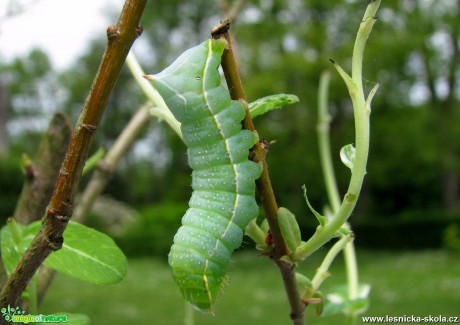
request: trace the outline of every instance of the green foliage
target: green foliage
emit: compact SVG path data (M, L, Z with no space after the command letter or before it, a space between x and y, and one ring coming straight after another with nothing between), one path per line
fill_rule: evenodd
M296 272L295 276L297 284L302 294L305 292L303 291L309 290L312 286L311 280L302 274L297 272Z
M373 36L368 43L364 65L366 92L379 80L385 95L374 99L371 145L367 177L354 218L397 218L403 211L443 208L443 175L447 165L458 171L460 143L460 114L454 109L455 114L445 113L448 100L432 101L427 76L436 84L447 79L451 52L436 42L435 34L447 38L457 24L452 5L441 1L417 2L408 7L402 0L383 4ZM308 2L258 1L247 2L232 29L237 44L238 60L244 85L249 101L279 92L297 93L301 101L287 109L257 117L256 127L261 137L277 142L270 147L267 157L272 182L281 205L286 206L296 215L304 214L304 200L297 195L301 184L309 184L309 200L315 208L325 206L326 200L316 145L315 118L318 77L323 69L332 68L329 58L342 62L345 70L349 70L349 55L359 19L357 12L362 12L367 3L329 0ZM51 64L45 53L36 50L12 62L0 65L2 76L8 79L9 107L9 123L27 128L28 132L20 135L11 133L10 145L19 155L25 150L30 156L38 141L37 134L29 126L46 112L63 107L75 117L80 110L103 51L105 40L101 39L91 44L86 54L67 71L62 72L57 87ZM172 132L154 123L149 138L141 144L152 149L152 154L140 159L130 151L106 193L127 201L134 206L162 200L186 201L190 193L190 174L183 145ZM148 48L148 56L140 56L143 66L150 71L157 71L184 49L208 37L210 28L222 18L222 11L215 5L203 0L190 2L176 1L160 1L146 8L142 41ZM353 142L353 126L350 122L352 112L341 79L332 76L330 97L332 150L340 191L344 193L350 175L340 162L338 153L345 144ZM109 145L128 119L134 107L143 100L128 74L124 70L111 100L95 145ZM0 215L4 217L12 214L22 178L19 171L14 170L16 162L8 162L12 168L0 168L1 178ZM310 218L299 218L299 224L307 231L316 222ZM445 148L450 142L454 148L449 155ZM45 90L45 96L40 95L37 87ZM163 42L173 36L172 42Z
M9 219L8 224L1 229L0 238L0 242L2 254L1 256L4 267L8 274L12 272L20 259L22 252L19 246L23 238L22 233L24 228L25 227Z
M306 186L304 184L302 187L304 193L304 197L309 209L316 218L320 226L322 226L322 227L326 225L327 221L326 217L322 215L314 209L309 200L307 194Z
M450 7L441 1L407 3L398 1L385 3L367 50L372 59L365 63L368 78L364 84L369 88L379 79L386 95L376 98L373 110L371 153L365 187L353 220L357 246L400 248L441 247L443 238L450 243L457 237L451 227L458 219L445 218L442 203L444 160L458 171L460 139L458 126L442 136L438 131L450 123L460 125L459 114L440 119L432 108L444 115L444 100L433 108L427 76L442 84L449 70L449 52L436 45L436 35L445 36L457 26L456 10L445 10ZM358 19L352 18L365 5L360 1L348 2L328 0L304 2L274 1L249 1L232 29L237 41L243 79L249 98L255 99L280 90L299 94L302 104L294 104L290 110L275 111L256 120L259 134L278 143L271 146L267 157L272 181L280 203L298 215L304 215L305 202L298 195L300 184L309 184L309 199L314 207L326 205L315 140L315 117L317 79L321 70L329 65L329 57L348 65L343 58L348 55ZM163 169L158 170L148 161L139 162L133 154L128 155L123 168L117 175L108 190L109 194L127 201L136 206L165 199L180 203L167 202L152 215L143 209L143 219L119 239L130 254L166 254L189 195L190 170L186 166L186 158L183 145L166 130L166 136L148 145L156 148L152 160L163 159ZM8 71L10 100L9 112L11 124L29 127L32 120L51 109L42 105L36 86L45 87L50 107L64 107L75 115L79 112L102 53L103 41L89 48L86 56L62 75L60 91L49 91L54 87L49 74L52 68L44 53L32 52L2 71ZM207 37L211 26L217 22L221 14L218 8L204 1L186 3L182 1L160 1L146 10L145 31L142 40L149 43L150 52L144 63L153 71L183 49ZM331 137L339 186L344 193L349 171L340 164L338 153L343 144L352 142L353 127L350 122L351 110L340 80L336 77L332 81L331 104L332 114ZM140 101L131 95L137 91L127 80L126 74L122 74L119 85L107 111L98 141L109 144L123 126L133 108ZM19 155L10 153L8 159L0 162L0 217L11 216L23 180L18 163ZM38 137L36 131L28 129L27 134L11 134L11 146L31 154ZM313 218L300 218L299 222L306 237L314 231L318 222ZM425 97L413 100L414 89L421 89ZM455 149L449 156L443 148L451 141ZM65 95L64 105L56 105L56 94ZM170 42L163 42L172 35L176 37Z
M126 258L110 237L85 226L71 221L67 227L65 239L62 249L52 254L43 263L59 272L75 278L96 284L109 284L116 283L122 280L126 274L127 268L127 262ZM1 232L2 260L8 272L11 272L19 261L21 255L27 248L40 227L41 222L37 221L27 226L23 226L11 221L9 227L4 227Z
M286 208L280 207L278 211L278 220L281 232L286 242L287 246L291 252L294 252L301 242L301 234L300 229L295 216Z
M440 250L404 252L367 251L357 250L360 257L360 277L363 281L372 285L371 304L364 316L407 315L458 315L458 304L460 293L457 286L460 269L460 260L456 254ZM170 269L164 260L150 257L130 260L130 269L125 280L116 286L108 286L101 290L95 290L95 285L57 276L53 287L60 290L50 290L43 304L42 313L65 309L84 310L92 320L92 324L104 324L123 325L132 323L149 324L153 321L157 324L182 324L184 309L179 290L175 288ZM289 312L282 281L272 281L280 274L268 259L256 256L258 252L253 251L236 254L231 266L232 285L227 288L224 296L216 308L216 315L212 317L195 312L195 324L204 325L219 324L226 325L243 324L260 325L288 323L285 315ZM344 282L346 275L340 261L332 265L330 271L332 276L322 285L324 297L336 286ZM307 310L308 323L318 325L343 324L343 314L317 317L315 309L311 305ZM301 265L299 270L303 273L312 274L312 265L318 265L327 250L323 250L310 257L308 265ZM69 296L68 292L79 292L78 296ZM156 302L152 303L152 292Z
M251 117L254 118L260 115L262 115L274 109L279 109L285 106L291 104L296 103L300 100L297 96L289 94L278 94L274 95L268 96L260 98L253 102L249 103L249 109Z
M370 285L364 284L360 286L358 294L358 298L351 300L348 297L348 285L339 285L331 289L332 293L328 294L328 300L324 307L324 312L323 310L322 316L328 316L341 313L346 315L355 314L353 313L362 314L367 310L369 306L369 302L368 295L370 291Z

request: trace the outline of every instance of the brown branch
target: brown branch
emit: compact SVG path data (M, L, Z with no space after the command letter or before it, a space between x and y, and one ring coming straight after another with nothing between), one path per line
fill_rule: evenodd
M305 307L301 302L299 293L295 279L295 266L280 260L281 257L287 255L289 252L279 226L277 214L278 214L278 207L270 179L267 164L265 160L265 150L260 140L252 149L253 156L255 161L263 165L263 171L260 177L256 182L258 192L270 229L270 233L274 243L274 250L271 256L270 256L279 269L283 280L291 309L290 316L294 324L303 324ZM231 38L228 32L230 25L230 21L226 20L212 30L211 34L214 39L225 38L228 44L222 56L222 67L224 74L230 93L232 100L242 100L247 102L243 87L234 55L232 49ZM244 128L256 132L255 128L248 110L242 123Z
M124 156L139 134L152 118L148 106L144 106L139 109L119 136L111 148L107 153L105 157L98 165L97 169L93 174L81 197L77 202L73 217L74 220L83 223L86 219L93 206L95 201L110 180L112 175L122 156ZM55 273L53 269L46 268L40 271L37 291L38 299L38 303L40 304L53 280Z
M26 177L24 183L13 217L18 223L27 224L40 219L53 193L54 186L58 176L59 169L65 156L67 147L68 147L72 131L69 119L63 113L56 113L50 121L48 129L40 143L39 147L32 163L26 167L25 173ZM42 279L41 274L54 273L54 270L45 267L41 269L40 279ZM20 308L25 310L28 306L24 301ZM42 287L40 280L38 287Z
M24 183L13 217L18 222L24 224L28 224L33 221L38 220L42 217L43 212L50 200L58 175L59 169L64 159L69 142L72 130L69 120L63 113L56 113L50 122L49 127L43 138L35 155L34 160L29 166L26 166L26 177Z
M64 158L72 130L68 119L63 113L56 113L50 121L48 129L43 137L41 141L33 162L25 166L25 178L22 190L16 206L13 218L17 221L23 224L28 224L33 221L40 219L52 195L53 190L58 174L59 168ZM7 280L6 272L0 259L0 288Z
M0 306L15 306L21 294L38 268L50 253L61 248L63 241L63 233L72 214L72 207L74 198L81 176L81 172L93 138L102 117L105 108L130 48L134 41L142 32L139 22L147 0L126 0L122 11L116 26L111 26L107 29L108 43L102 61L75 129L64 161L62 166L54 192L43 220L42 226L11 275L0 296ZM2 317L0 324L5 324Z

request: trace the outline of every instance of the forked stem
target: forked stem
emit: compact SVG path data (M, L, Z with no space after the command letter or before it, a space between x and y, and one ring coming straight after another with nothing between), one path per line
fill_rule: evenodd
M369 116L370 118L370 103L378 87L378 83L371 91L366 99L364 94L361 74L364 48L368 37L376 20L375 15L380 4L380 0L374 0L369 4L357 34L353 52L352 65L352 78L337 64L331 60L337 70L343 79L348 89L352 101L354 114L355 128L355 137L356 153L351 172L351 176L347 192L338 210L325 226L319 226L314 234L308 241L301 244L294 255L296 259L300 260L308 256L318 249L335 236L336 232L344 225L351 214L355 206L360 193L366 171L367 160L369 151L370 129Z
M328 196L330 205L332 209L332 214L335 215L340 207L340 198L332 162L329 133L330 127L330 117L328 109L328 93L330 77L330 73L326 71L320 76L320 83L318 101L318 120L317 127L319 151L320 151L320 158ZM348 298L351 300L358 298L359 281L358 280L358 267L354 245L352 240L345 241L343 245L337 245L349 235L343 235L341 239L331 249L325 258L322 264L323 265L335 247L339 247L344 253L344 261L346 270L347 280ZM315 280L322 267L320 267L317 272L313 281L313 289L317 291L321 282L315 284ZM357 314L353 314L347 315L349 324L354 324ZM332 258L336 256L338 252Z
M290 316L294 325L300 325L304 324L304 313L305 307L300 300L300 296L295 277L295 265L280 260L281 257L287 255L289 252L279 226L278 219L278 207L269 176L267 164L265 160L265 150L259 141L252 149L254 156L254 161L263 165L263 171L260 177L256 182L258 193L261 200L270 229L270 233L274 243L274 253L270 256L280 271L283 281L291 310ZM222 67L229 91L230 95L233 100L242 100L247 102L235 58L233 52L231 38L228 32L230 25L230 21L225 21L213 29L212 34L214 39L225 38L228 44L222 56ZM256 132L254 125L248 110L242 124L245 129Z

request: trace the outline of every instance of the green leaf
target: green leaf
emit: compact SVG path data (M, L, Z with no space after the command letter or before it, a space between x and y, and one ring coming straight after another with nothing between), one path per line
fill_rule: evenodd
M249 110L252 118L262 115L274 109L278 109L290 104L294 103L299 102L299 98L297 96L290 94L277 94L275 95L267 96L256 100L256 101L249 103Z
M333 60L331 58L330 60L344 81L350 93L354 93L356 90L356 85L352 78Z
M2 261L8 275L12 273L19 261L26 247L22 248L23 234L25 228L22 224L15 222L14 218L9 218L6 225L1 229L0 236L0 248ZM21 299L25 300L29 300L30 294L31 294L30 290L31 286L36 286L38 279L37 273L35 274L30 281L26 289L21 293Z
M325 303L324 298L322 292L318 291L316 291L313 297L316 298L320 299L320 301L316 304L315 305L315 312L317 316L322 316L322 315L324 311L324 307Z
M308 288L312 288L312 284L310 279L303 275L303 274L296 272L295 274L295 278L299 289L303 289L305 290Z
M342 161L346 166L352 170L354 165L356 155L356 151L355 147L351 144L344 146L340 151L340 157Z
M294 252L301 242L301 234L300 229L298 223L294 214L293 214L287 209L281 206L278 210L278 220L281 232L288 248L289 248L291 252Z
M269 230L269 227L267 219L264 219L261 223L260 228L267 234Z
M347 236L345 235L350 235L352 233L351 229L347 228L340 228L337 232L337 233L339 236L342 235Z
M89 227L74 222L70 222L64 234L64 243L62 249L52 254L45 260L44 264L66 275L85 281L96 284L111 284L119 282L125 277L127 269L127 260L122 252L110 237ZM29 244L37 232L40 226L40 221L27 226L24 232L24 240L21 244L24 250Z
M1 257L5 268L8 274L12 272L19 261L23 251L21 251L19 245L17 245L10 227L14 227L14 231L21 235L24 227L24 226L15 222L14 220L10 218L7 225L6 225L1 229L0 238Z
M354 314L360 314L364 313L367 309L369 305L369 300L366 298L359 298L352 300L347 300L339 302L332 302L328 301L325 305L323 309L322 316L328 316L341 313L349 315Z
M348 297L347 286L345 285L336 286L334 292L327 295L327 302L324 307L323 316L331 315L341 313L349 315L352 314L360 314L364 313L367 309L369 304L368 296L370 291L370 285L366 284L362 284L359 286L358 297L355 299L349 299Z
M306 186L304 185L303 184L302 188L304 192L304 196L307 204L312 213L314 214L321 226L325 226L327 221L326 217L322 215L313 208L310 203L308 199L307 194Z

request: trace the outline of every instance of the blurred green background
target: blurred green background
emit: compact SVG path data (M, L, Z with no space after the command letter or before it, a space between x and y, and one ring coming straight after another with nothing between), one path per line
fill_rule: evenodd
M441 300L447 314L459 306L458 253L460 249L460 113L459 105L460 23L458 17L460 5L457 1L383 1L365 52L364 77L367 92L379 81L380 88L373 101L371 120L371 147L366 179L357 207L350 220L356 235L355 243L364 256L357 255L366 281L372 282L371 304L375 314L393 311L397 314L410 314L411 301L405 298L411 288L419 290L420 313ZM288 208L297 216L306 240L316 228L316 221L307 208L301 189L304 183L308 188L310 202L320 211L327 203L317 148L316 123L318 80L322 71L331 69L330 108L332 117L331 136L333 154L340 191L345 193L350 174L339 158L339 148L354 141L354 128L350 101L343 82L332 68L329 59L333 59L349 72L354 39L368 1L308 0L245 0L232 28L242 80L249 100L276 93L293 93L301 99L299 103L280 111L272 112L254 121L260 137L277 142L272 145L267 157L272 182L279 204ZM168 277L164 261L191 193L191 179L183 143L164 123L153 121L123 160L103 197L127 206L119 218L109 218L117 213L107 204L92 212L89 224L112 235L133 262L134 276L127 277L125 289L102 288L100 301L119 294L120 311L145 283ZM47 122L55 111L64 111L75 123L104 50L105 38L93 40L85 53L68 69L56 71L46 52L38 49L9 61L0 60L0 190L0 224L12 213L24 179L19 164L22 152L33 156ZM142 20L145 32L133 48L147 73L159 72L184 50L208 38L211 30L224 15L225 2L200 0L188 1L149 1ZM135 111L146 99L126 68L120 77L93 145L93 151L102 146L109 147ZM273 266L265 260L262 268L258 263L247 262L257 273L256 279L266 272L276 273ZM145 298L124 313L142 313L135 309L148 301L154 306L158 300L152 283L151 298ZM274 296L284 303L279 283ZM74 289L83 296L94 289L80 290L80 283ZM172 295L178 293L167 287L158 289ZM318 263L306 264L311 275ZM269 283L280 281L274 274L266 279ZM50 299L59 299L59 293L50 290ZM416 282L411 272L423 272ZM235 265L244 264L248 257L244 255ZM385 283L393 287L391 294L385 291ZM82 190L90 177L85 176L81 185ZM247 238L243 249L253 247ZM338 260L336 272L344 272ZM265 307L260 309L246 312L264 313ZM152 266L145 257L155 257ZM430 269L438 264L443 270ZM449 293L452 288L457 288L457 294Z

